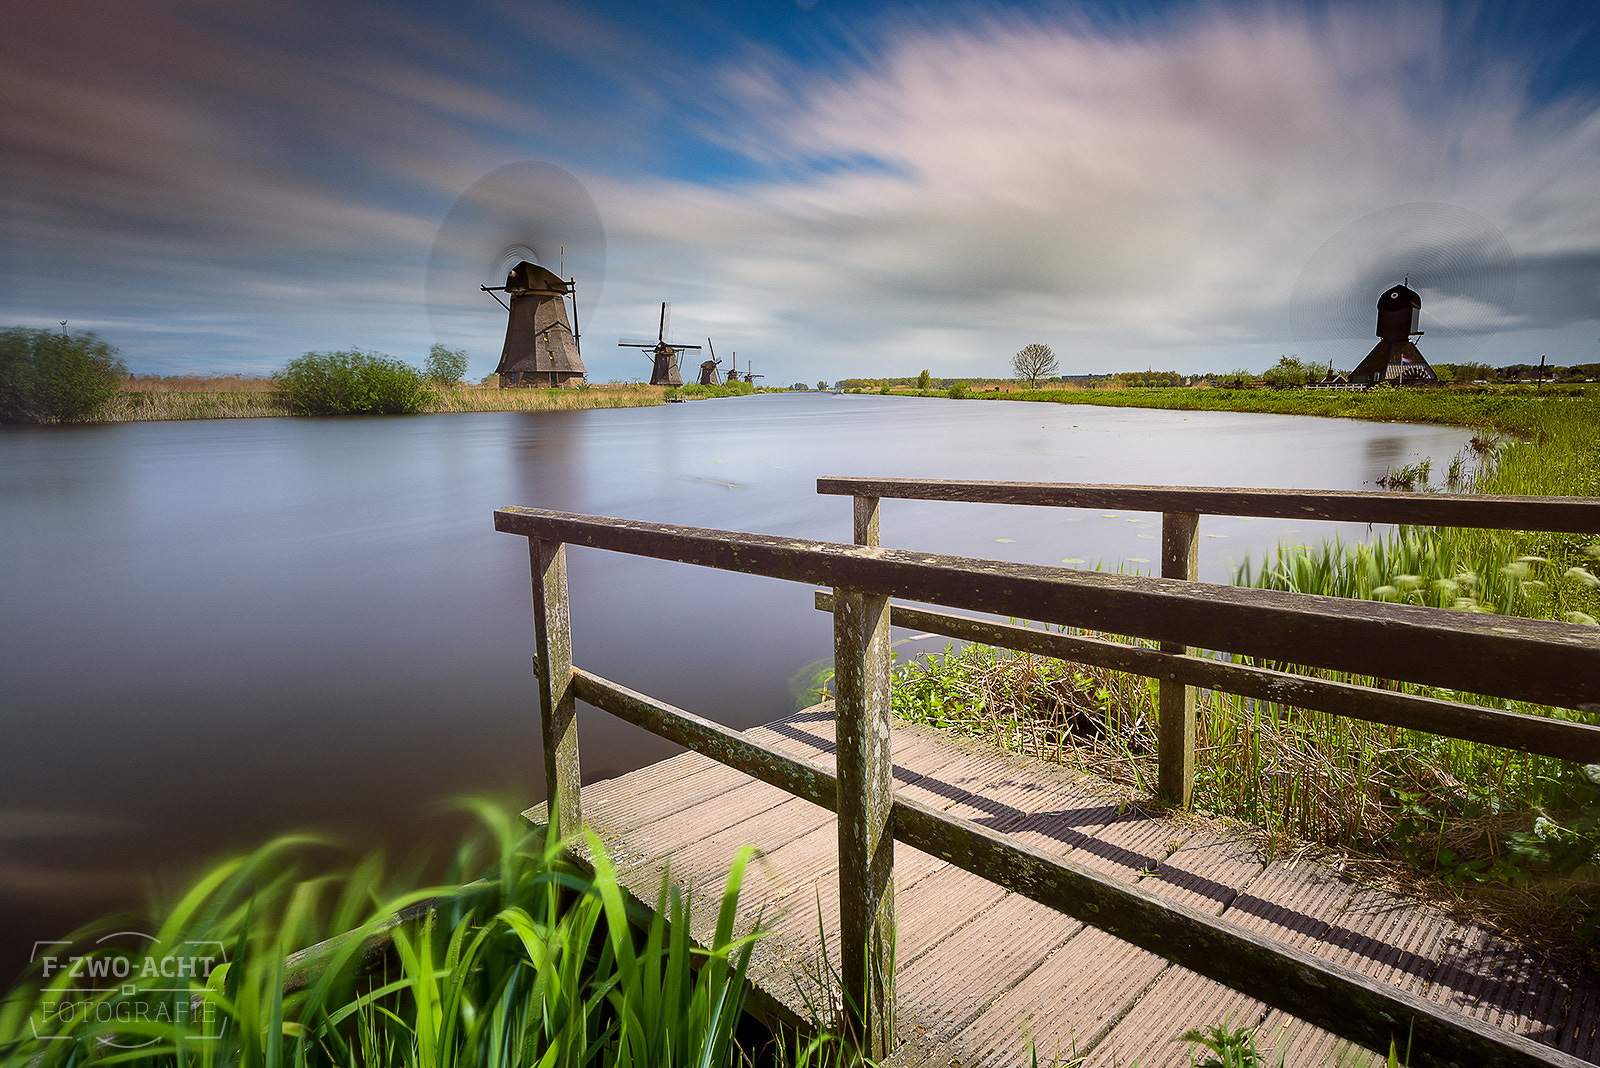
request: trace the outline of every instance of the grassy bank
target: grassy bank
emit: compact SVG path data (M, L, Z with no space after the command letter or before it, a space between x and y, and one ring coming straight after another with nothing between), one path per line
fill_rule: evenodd
M1431 877L1430 893L1454 895L1505 926L1552 937L1600 955L1600 769L1204 691L1198 695L1196 797L1199 807L1261 827L1271 841L1308 841L1396 861ZM1600 615L1600 545L1593 537L1412 527L1360 544L1286 547L1241 567L1235 582L1309 593L1413 602L1466 611L1507 613L1587 624ZM894 709L905 718L987 736L1004 745L1077 766L1150 790L1155 779L1156 686L1150 679L969 645L901 668L895 674ZM1039 401L1309 414L1474 426L1486 455L1469 488L1492 494L1600 495L1600 395L1572 393L1551 397L1530 392L1378 391L1366 394L1205 390L1033 393ZM1572 712L1517 704L1519 711L1600 721L1600 711ZM1465 463L1454 488L1468 489ZM1472 702L1471 694L1439 694Z
M99 415L100 420L112 422L284 417L295 415L271 379L236 376L213 378L194 376L161 378L146 376L130 379ZM626 385L592 387L581 389L526 389L506 390L480 387L438 388L424 410L431 412L548 411L649 406L663 404L665 390L661 387Z

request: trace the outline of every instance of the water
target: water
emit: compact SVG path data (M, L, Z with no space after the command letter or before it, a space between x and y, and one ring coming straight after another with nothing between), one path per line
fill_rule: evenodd
M492 531L492 510L514 504L848 542L851 502L814 493L822 474L1317 488L1368 488L1391 467L1430 455L1441 469L1468 437L1458 429L1273 416L801 394L760 396L642 409L315 420L253 420L0 430L0 725L0 982L25 961L35 939L55 937L88 914L140 897L149 879L295 826L403 843L443 796L498 792L530 804L544 797L531 654L530 590L525 540ZM581 666L737 728L768 721L793 710L830 647L830 622L803 586L579 549L569 552L574 659ZM1069 560L1158 570L1159 516L885 500L884 545L1051 564ZM1201 578L1226 582L1235 563L1283 541L1365 537L1365 526L1209 517L1202 520ZM586 781L669 756L670 745L589 709L579 728ZM939 645L925 639L901 645L902 656Z

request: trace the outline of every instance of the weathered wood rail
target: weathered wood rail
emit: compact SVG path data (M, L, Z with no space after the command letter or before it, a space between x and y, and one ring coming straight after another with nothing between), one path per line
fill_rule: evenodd
M1192 656L1197 648L1569 707L1600 703L1600 628L1201 584L1189 578L1148 578L879 548L877 494L854 488L857 545L842 544L517 508L496 511L496 529L529 538L547 792L562 833L581 827L575 703L579 699L838 813L843 1021L865 1055L880 1058L894 1045L894 843L897 839L1371 1049L1410 1034L1418 1065L1577 1065L1580 1061L1190 909L893 793L889 755L889 637L891 597L1156 640L1162 648L1090 649L1187 684L1213 679L1274 694L1299 684L1294 677ZM564 547L570 544L832 587L836 662L837 770L834 774L776 748L572 666ZM1373 716L1439 725L1472 737L1583 759L1600 759L1600 728L1391 693L1367 697L1320 679L1295 694L1336 710L1358 704ZM1600 531L1600 501L1591 501L1566 521ZM1197 513L1185 512L1171 541L1192 546ZM1029 632L1025 640L1092 641L1067 635ZM1090 647L1057 646L1057 652L1075 656Z
M1600 498L1556 498L1486 495L1013 482L1005 481L907 479L837 476L818 479L818 493L854 497L855 544L880 545L879 503L883 498L1160 512L1162 519L1162 577L1192 581L1197 578L1200 517L1213 515L1600 534ZM1193 794L1196 686L1287 705L1591 763L1600 762L1592 742L1567 732L1547 730L1552 720L1465 704L1316 680L1302 676L1196 658L1183 644L1164 640L1158 652L1088 638L1047 635L942 613L896 608L892 623L951 637L1126 671L1159 680L1158 793L1169 802L1188 806ZM1450 682L1409 677L1392 669L1360 673L1510 697L1466 684L1459 671ZM1341 600L1335 612L1344 618L1362 615L1372 603ZM1327 641L1336 645L1355 639L1334 621L1327 623ZM1397 652L1405 656L1404 637L1395 634ZM830 610L831 602L818 597L818 609ZM1310 667L1330 664L1287 658Z

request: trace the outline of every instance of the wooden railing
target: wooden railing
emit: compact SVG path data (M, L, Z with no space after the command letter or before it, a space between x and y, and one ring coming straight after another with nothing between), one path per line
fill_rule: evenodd
M894 841L902 841L1371 1049L1410 1036L1416 1064L1579 1065L1580 1061L1204 914L892 792L889 747L889 597L1157 640L1163 649L1092 650L1185 683L1209 685L1212 678L1276 695L1293 677L1177 652L1194 647L1569 707L1600 702L1600 628L1210 585L1187 580L1110 574L876 547L879 493L850 484L856 507L856 546L512 507L495 512L496 529L529 538L545 773L552 817L564 835L582 826L575 705L578 699L838 813L842 980L847 1028L864 1054L877 1059L894 1047ZM774 747L572 666L564 547L571 544L833 588L837 757L835 774ZM1335 707L1363 701L1374 718L1455 726L1454 734L1505 744L1514 726L1518 747L1600 763L1600 728L1390 693L1366 697L1320 681L1321 690L1297 690L1293 696ZM1590 500L1569 518L1545 522L1591 523L1600 516L1600 501ZM1030 631L1015 641L1069 637Z
M1218 515L1600 534L1600 498L1547 498L1454 494L1108 485L847 477L820 477L817 492L853 496L856 544L879 546L879 500L886 498L1159 512L1162 518L1161 577L1190 581L1197 579L1200 516ZM1566 734L1548 729L1555 721L1454 702L1326 681L1192 656L1194 649L1164 641L1158 651L1084 637L1052 634L895 606L892 625L1153 677L1159 682L1157 787L1162 799L1187 807L1193 792L1196 687L1552 756L1576 758ZM1369 613L1377 603L1336 599L1323 632L1334 656L1351 639L1340 621ZM1369 674L1491 694L1460 683L1464 674L1453 670L1450 681L1411 679L1399 665ZM1402 662L1408 653L1403 633L1387 639ZM1300 659L1294 663L1333 668L1331 663ZM832 602L819 594L817 607L827 610Z

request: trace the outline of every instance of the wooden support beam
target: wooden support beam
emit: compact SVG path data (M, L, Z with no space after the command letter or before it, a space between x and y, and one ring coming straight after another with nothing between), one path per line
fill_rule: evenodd
M1185 807L1191 804L1193 791L1195 731L1195 690L1174 677L1162 676L1159 681L1158 756L1158 795L1170 803ZM1162 578L1195 581L1198 576L1199 514L1191 512L1164 512L1162 518ZM1191 654L1196 650L1181 643L1162 642L1161 651L1181 655Z
M565 546L561 542L529 537L535 632L534 667L541 709L541 730L547 799L558 830L563 837L576 833L582 826L580 799L581 782L575 701L571 682L572 664Z
M876 1063L894 1049L894 963L895 929L893 873L892 779L889 713L890 654L888 598L882 595L844 589L835 592L835 687L840 903L840 953L846 1033L862 1056Z
M853 513L854 543L863 546L880 546L880 498L868 496L858 496L853 499Z

